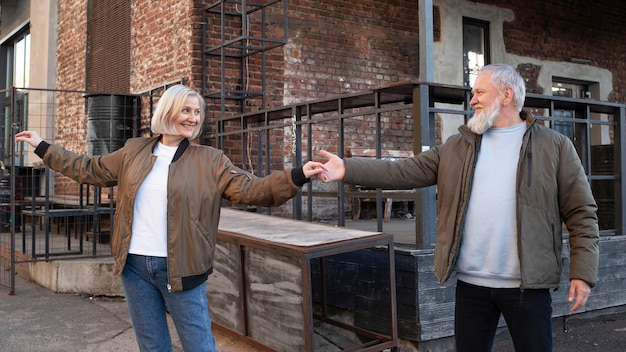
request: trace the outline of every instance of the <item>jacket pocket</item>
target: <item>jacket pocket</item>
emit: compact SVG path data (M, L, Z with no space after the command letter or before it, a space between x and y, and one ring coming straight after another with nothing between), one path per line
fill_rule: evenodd
M198 233L203 242L203 245L209 247L213 247L209 232L207 229L205 229L201 222L197 220L193 220L192 223L194 228L194 232Z

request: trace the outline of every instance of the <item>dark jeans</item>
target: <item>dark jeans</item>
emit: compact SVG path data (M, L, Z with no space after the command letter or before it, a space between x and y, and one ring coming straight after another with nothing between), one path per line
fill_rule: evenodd
M455 340L457 352L487 352L491 351L500 315L503 315L517 352L552 352L552 323L551 318L552 310L550 293L548 289L528 289L522 290L518 288L506 289L496 289L472 285L458 280L456 291L455 326Z

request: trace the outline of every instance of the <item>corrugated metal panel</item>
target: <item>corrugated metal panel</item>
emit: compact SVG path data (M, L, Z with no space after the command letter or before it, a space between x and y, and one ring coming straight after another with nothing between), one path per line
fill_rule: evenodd
M131 21L131 1L125 0L90 0L88 14L88 41L87 88L91 91L124 93L128 93L130 88L130 43Z

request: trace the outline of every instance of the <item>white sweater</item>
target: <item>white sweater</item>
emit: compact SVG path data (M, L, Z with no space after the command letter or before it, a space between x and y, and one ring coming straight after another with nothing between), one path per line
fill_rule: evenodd
M519 288L521 280L516 231L516 184L519 156L526 124L521 123L517 125L505 128L490 128L483 136L475 170L459 255L456 266L457 279L475 285L494 288Z

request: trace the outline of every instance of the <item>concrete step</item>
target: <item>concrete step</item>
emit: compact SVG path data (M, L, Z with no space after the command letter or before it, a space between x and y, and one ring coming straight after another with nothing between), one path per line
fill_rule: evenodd
M124 295L119 278L115 276L112 271L114 263L113 257L99 257L95 258L66 259L57 261L41 261L33 262L28 264L28 274L31 280L44 287L56 293L82 293L97 296L117 296L121 297Z

